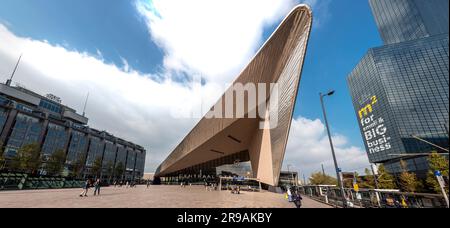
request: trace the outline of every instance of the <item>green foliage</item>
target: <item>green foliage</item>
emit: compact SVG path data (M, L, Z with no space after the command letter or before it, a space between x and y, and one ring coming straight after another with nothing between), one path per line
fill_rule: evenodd
M375 187L375 181L373 176L370 170L366 168L365 171L365 175L364 180L360 179L362 180L358 181L360 188L369 189L374 189Z
M343 183L345 188L349 188L352 189L354 188L354 180L356 177L357 184L358 182L359 187L361 187L361 183L362 181L360 177L359 179L359 175L358 173L354 173L354 178L347 178L343 179Z
M399 177L399 179L400 185L402 190L406 192L414 193L421 190L422 186L421 182L418 179L416 175L417 174L406 172L402 172Z
M115 173L114 171L116 177L119 178L121 178L122 177L125 170L124 164L121 162L120 162L116 165L115 169Z
M34 174L39 169L42 162L41 160L40 153L40 148L39 144L35 143L31 144L29 144L21 147L17 152L16 156L12 159L11 165L12 167L11 168L16 170Z
M428 159L430 169L429 170L427 176L426 182L429 187L435 192L437 193L441 193L441 189L436 177L435 178L434 172L436 171L440 171L444 177L448 177L449 175L449 160L444 157L436 152L432 152ZM447 195L449 192L449 190L447 185L446 189Z
M77 178L80 177L83 171L84 167L86 161L85 156L84 154L79 154L77 158L77 159L72 166L72 170L71 175L72 176Z
M98 177L100 174L102 167L102 159L99 155L99 157L97 157L94 161L93 165L91 169L91 175L96 176L94 177Z
M333 177L329 176L325 174L325 175L321 172L315 172L317 173L313 173L309 179L311 184L314 185L337 185L337 179Z
M65 159L66 154L65 154L64 150L57 150L50 156L45 168L48 174L53 176L57 176L61 175L62 170L63 171Z
M109 177L111 177L114 171L114 166L113 162L109 161L106 165L106 175Z
M379 184L379 188L382 189L397 189L397 185L396 184L393 176L387 172L383 164L378 167L378 177L377 179Z
M402 172L399 177L400 188L404 191L407 192L415 193L423 187L421 183L418 179L415 173L411 173L407 171L407 166L406 162L402 160L400 163L403 171Z

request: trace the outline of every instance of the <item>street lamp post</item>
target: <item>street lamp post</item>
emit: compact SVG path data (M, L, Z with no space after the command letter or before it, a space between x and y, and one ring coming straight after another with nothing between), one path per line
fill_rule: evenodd
M326 94L324 94L320 93L320 99L322 107L324 118L325 123L329 140L333 158L337 176L337 178L339 186L342 196L343 203L343 207L346 207L347 199L346 201L345 193L342 180L340 174L339 166L338 166L331 135L327 118L326 113L324 102L323 98L326 96L330 96L334 94L335 92L336 91L331 91Z

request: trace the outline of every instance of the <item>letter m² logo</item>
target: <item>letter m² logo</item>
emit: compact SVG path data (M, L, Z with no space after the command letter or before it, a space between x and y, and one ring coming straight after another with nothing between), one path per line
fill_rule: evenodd
M361 119L366 116L367 116L371 113L373 112L373 105L378 102L376 95L375 97L374 95L371 99L371 103L366 105L366 106L359 110L359 114L358 112L360 119Z

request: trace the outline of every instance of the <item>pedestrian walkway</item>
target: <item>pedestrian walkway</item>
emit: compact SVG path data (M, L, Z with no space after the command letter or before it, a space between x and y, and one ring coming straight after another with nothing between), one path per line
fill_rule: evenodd
M269 192L240 192L243 194L232 194L228 191L206 191L204 187L198 186L189 186L185 188L181 188L178 186L150 186L148 189L144 186L138 186L135 188L116 188L112 187L102 188L101 196L93 196L93 189L91 188L88 193L88 197L79 197L80 189L35 190L0 192L0 207L13 208L117 208L295 208L294 204L287 202L283 195ZM314 201L304 196L304 208L320 208L327 207L327 205Z
M302 201L303 205L302 208L333 208L333 207L327 204L322 203L318 201L317 201L305 196L302 196L303 200Z

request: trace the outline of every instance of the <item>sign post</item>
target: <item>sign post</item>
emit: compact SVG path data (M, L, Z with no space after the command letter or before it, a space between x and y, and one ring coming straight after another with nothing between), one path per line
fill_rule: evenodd
M445 182L440 171L435 171L435 173L434 173L437 179L440 186L441 190L446 202L447 206L448 209L449 207L449 200L445 190Z

